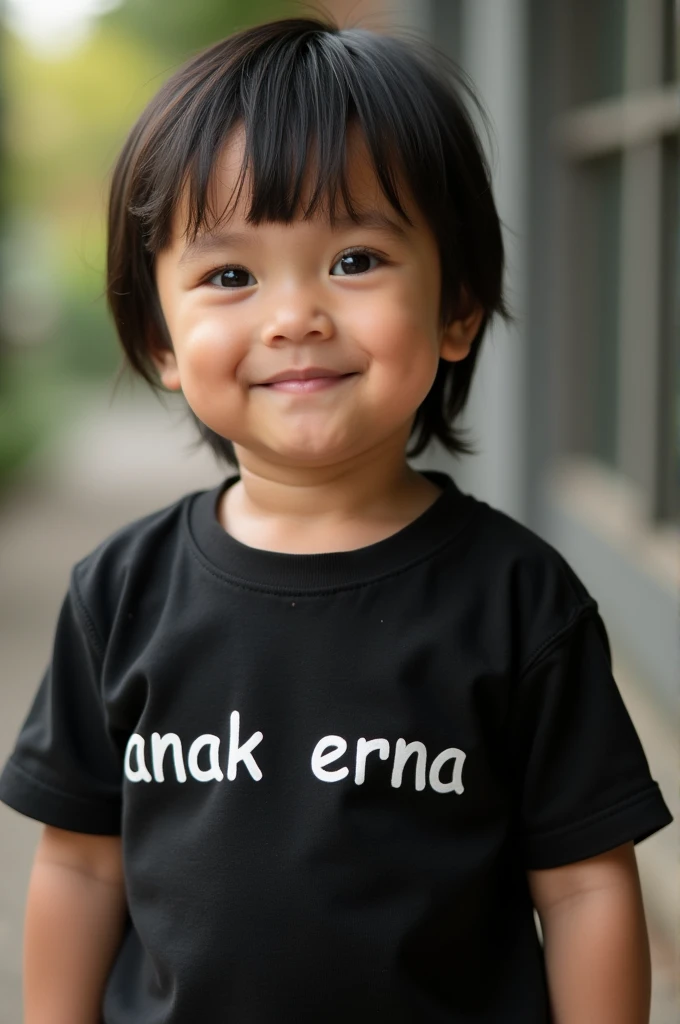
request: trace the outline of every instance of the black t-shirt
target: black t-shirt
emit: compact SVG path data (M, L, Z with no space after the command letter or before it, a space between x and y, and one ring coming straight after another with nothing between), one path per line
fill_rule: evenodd
M249 548L223 532L215 516L220 489L193 495L120 531L76 566L58 624L53 659L0 783L1 799L24 814L71 831L122 835L129 913L125 936L108 981L102 1013L105 1024L305 1024L383 1021L393 1024L545 1024L550 1018L541 948L535 927L525 871L575 862L655 832L671 820L612 678L607 640L595 603L563 559L550 546L505 515L461 493L445 475L429 473L444 492L418 520L382 542L349 552L297 556Z

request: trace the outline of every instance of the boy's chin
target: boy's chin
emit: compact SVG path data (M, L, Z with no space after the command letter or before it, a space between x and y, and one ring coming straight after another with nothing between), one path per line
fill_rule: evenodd
M283 444L279 442L271 447L262 445L252 446L234 443L234 448L239 464L244 466L260 464L267 464L284 468L306 470L329 468L361 456L361 448L340 443L321 445L317 443L301 444Z

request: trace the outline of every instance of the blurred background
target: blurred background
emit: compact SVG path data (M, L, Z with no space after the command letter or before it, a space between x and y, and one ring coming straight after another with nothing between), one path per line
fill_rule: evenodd
M680 3L666 0L324 0L323 8L345 24L409 33L431 40L468 71L491 118L490 162L508 250L508 291L516 323L495 328L486 342L467 417L480 454L459 465L433 450L418 463L447 468L464 487L530 525L564 552L599 602L611 634L617 677L648 754L652 769L677 817L680 756L680 387L679 78ZM0 0L0 760L4 762L49 654L52 632L71 565L116 527L224 474L197 446L178 401L160 401L119 373L120 359L103 301L104 211L108 174L125 135L142 106L186 57L236 28L272 17L310 12L316 5L258 0ZM679 876L678 822L639 847L654 956L654 1024L678 1024ZM21 923L24 893L38 827L0 806L0 1024L20 1020Z

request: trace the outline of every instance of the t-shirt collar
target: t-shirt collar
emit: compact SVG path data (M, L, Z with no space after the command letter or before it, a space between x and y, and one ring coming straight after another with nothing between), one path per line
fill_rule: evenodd
M394 534L376 543L354 550L314 554L295 554L274 552L245 545L227 533L218 521L217 508L224 491L240 479L233 475L214 489L197 494L189 508L189 528L193 542L210 566L236 581L272 591L317 592L357 586L401 571L432 556L456 537L471 518L474 501L462 493L446 473L429 470L421 474L442 489L442 493L424 513Z

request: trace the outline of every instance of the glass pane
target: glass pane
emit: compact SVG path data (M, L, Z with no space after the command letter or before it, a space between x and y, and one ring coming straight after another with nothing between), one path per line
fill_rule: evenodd
M567 224L568 246L565 286L565 368L568 378L568 449L591 455L612 466L616 465L617 401L619 346L619 317L622 159L619 153L589 161L573 169L572 182L566 202L569 211Z
M592 160L587 169L592 195L591 207L593 219L591 238L594 249L592 263L594 275L591 293L593 299L591 344L593 348L591 371L593 375L591 453L612 466L616 464L617 385L618 381L619 284L621 207L621 182L622 162L619 154Z
M662 149L661 232L659 296L660 327L659 338L659 390L655 462L657 468L653 512L656 518L680 520L680 137L676 134L664 139Z
M662 390L662 400L671 404L667 419L662 414L662 425L669 421L669 430L671 450L665 462L666 471L669 478L667 482L662 481L660 511L662 515L680 520L680 230L680 140L676 137L665 142L664 223L666 234L664 249L664 278L663 282L664 344L671 356L668 360L670 381L668 388Z
M664 47L663 60L664 64L662 78L663 82L671 82L680 79L680 0L664 0L663 19L663 37Z
M624 80L625 4L618 0L574 0L566 5L568 23L570 62L567 93L567 105L572 106L605 99L621 94Z
M461 0L434 0L431 6L431 40L436 47L457 63L463 63L462 28L462 19Z

